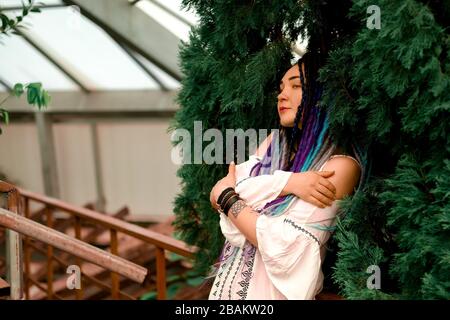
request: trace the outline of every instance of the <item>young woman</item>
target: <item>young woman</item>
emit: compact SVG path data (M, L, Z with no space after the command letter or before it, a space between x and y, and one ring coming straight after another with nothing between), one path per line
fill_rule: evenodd
M322 287L323 278L321 267L325 253L325 245L333 229L340 199L352 193L362 179L363 169L357 150L353 150L353 156L346 154L329 137L326 111L317 105L321 92L321 86L316 82L320 56L307 53L289 69L281 80L277 106L280 119L280 134L271 134L248 161L238 165L231 162L228 175L216 183L210 194L211 205L220 212L220 226L226 241L214 273L215 277L209 299L313 299Z

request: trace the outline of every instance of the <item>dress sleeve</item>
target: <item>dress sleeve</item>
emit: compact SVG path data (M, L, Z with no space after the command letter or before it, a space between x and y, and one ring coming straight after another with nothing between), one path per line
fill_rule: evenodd
M259 216L256 223L256 233L258 244L258 249L267 272L268 276L276 288L288 299L313 299L320 288L323 276L321 272L321 241L326 239L321 234L327 233L305 226L303 219L307 216L317 216L332 215L336 209L335 205L323 209L299 200L293 210L277 217Z
M262 208L266 203L272 201L280 194L292 173L279 170L276 170L273 175L263 175L250 178L242 181L235 189L238 194L246 203L248 205L254 209ZM242 248L246 241L245 237L226 215L220 213L220 224L221 230L226 239L234 246Z
M243 248L245 244L246 240L246 238L241 232L231 221L225 214L221 213L220 214L220 226L222 233L225 237L230 243L232 245L235 247Z
M272 175L263 175L252 177L242 181L235 189L241 198L250 206L255 209L260 209L267 203L277 198L287 183L293 172L289 172L280 170L276 170Z

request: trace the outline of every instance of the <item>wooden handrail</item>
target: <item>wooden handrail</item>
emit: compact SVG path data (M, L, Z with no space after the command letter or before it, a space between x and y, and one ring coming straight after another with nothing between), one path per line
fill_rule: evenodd
M10 298L17 300L23 298L23 255L20 234L12 230L6 230L6 252L7 268L8 280L10 283ZM14 185L1 181L0 182L0 192L7 195L7 207L9 211L17 215L19 212L19 195L17 190Z
M189 246L184 242L139 226L87 208L75 206L54 198L25 190L4 182L0 180L0 192L8 192L8 211L23 212L25 216L22 222L31 222L46 229L46 232L38 232L40 239L34 234L30 236L45 243L51 242L47 248L47 297L52 298L53 261L54 257L53 247L58 248L75 256L94 263L111 271L111 290L112 298L118 298L121 293L118 273L130 279L130 274L125 273L127 268L121 269L120 260L128 262L127 260L117 257L118 251L118 239L117 235L119 232L152 245L156 246L156 275L157 299L166 299L165 250L191 259L198 250L196 246ZM106 229L110 234L110 255L120 259L105 266L105 261L92 261L92 255L87 254L91 248L89 244L81 241L81 221ZM62 212L72 215L75 219L75 239L52 229L53 213ZM44 205L42 212L46 217L46 227L29 219L30 215L30 201ZM84 244L89 247L74 248L72 243L67 242L63 247L60 241L52 242L46 233L49 229L58 233L52 235L60 240L66 237L72 240L78 239L77 245ZM18 231L25 235L25 272L29 275L30 253L30 243L27 231L29 227ZM15 217L5 215L8 219L3 223L9 223L11 230L15 230L14 218L21 220L19 214ZM29 299L29 282L25 281L25 294ZM18 210L19 199L24 201L24 210ZM77 290L77 299L82 299L83 291ZM115 265L120 271L111 269L111 265ZM137 272L134 276L139 277L141 273ZM140 280L149 279L148 275ZM104 251L94 248L104 253ZM72 246L68 249L67 245Z
M16 214L10 211L0 208L0 225L4 227L15 231L19 233L40 241L64 251L72 254L80 258L122 275L130 279L139 283L143 283L148 274L148 270L143 267L117 256L55 230Z
M25 190L17 187L19 194L25 197L44 204L51 207L70 213L81 218L102 226L109 229L113 229L117 231L134 237L161 248L175 253L185 257L192 258L198 248L194 246L189 246L184 242L130 223L116 219L107 215L99 213L93 210L68 204L57 199Z

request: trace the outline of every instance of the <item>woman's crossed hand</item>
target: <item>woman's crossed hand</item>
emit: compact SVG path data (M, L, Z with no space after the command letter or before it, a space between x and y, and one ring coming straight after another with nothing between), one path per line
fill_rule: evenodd
M307 171L305 172L293 173L279 196L283 196L287 194L293 194L303 200L317 206L317 207L324 208L327 206L331 206L333 201L336 200L336 188L327 178L331 177L336 172L332 171Z

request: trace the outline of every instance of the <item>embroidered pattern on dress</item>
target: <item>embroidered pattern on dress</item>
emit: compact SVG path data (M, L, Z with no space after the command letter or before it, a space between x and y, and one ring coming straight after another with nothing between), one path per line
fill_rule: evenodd
M242 257L240 257L238 265L234 274L230 283L229 290L228 289L228 294L229 300L233 299L231 297L231 291L234 281L235 278L237 274L240 269L241 264L243 259L243 255L240 256Z
M293 221L291 219L285 218L283 222L288 224L301 231L309 236L319 244L319 246L321 245L319 240L310 232L298 225Z
M226 260L232 255L232 251L233 247L229 241L227 240L226 239L226 243L224 247L222 256L220 257L220 261L221 263Z
M220 263L221 263L218 269L217 275L214 286L216 287L215 290L212 295L216 297L218 288L220 286L221 282L221 278L223 274L226 264L222 263L229 258L232 254L232 250L233 246L226 240L221 257L220 258Z
M222 286L220 290L219 297L218 299L221 300L224 287L230 273L233 268L234 264L236 260L236 256L234 256L231 264L228 268L228 270L224 279L223 280Z
M241 290L236 293L241 297L240 300L245 300L247 296L248 292L249 285L252 274L255 256L256 251L256 247L250 244L249 254L249 258L247 262L244 265L243 270L244 270L241 274L242 277L243 275L243 280L237 283L243 288Z

